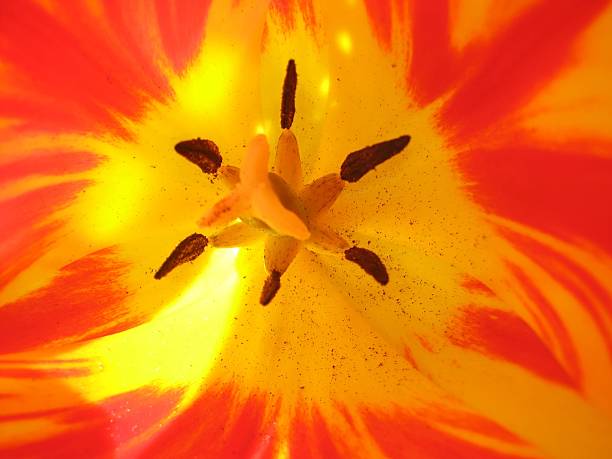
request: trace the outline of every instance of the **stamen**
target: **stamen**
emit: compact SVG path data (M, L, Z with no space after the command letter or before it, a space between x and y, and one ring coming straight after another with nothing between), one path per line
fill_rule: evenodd
M328 227L316 226L311 229L311 236L306 242L309 249L316 252L323 253L332 253L343 254L350 246L346 240L332 229Z
M399 153L407 146L410 141L410 136L407 135L366 147L362 149L349 154L346 158L341 167L340 177L347 182L356 182L368 172L372 170L377 166Z
M281 274L277 271L272 271L267 278L265 282L261 293L260 300L260 305L265 306L269 304L275 296L280 288L281 284L280 283Z
M271 236L267 238L264 251L264 260L267 271L272 272L276 271L280 274L284 274L287 270L299 251L301 244L298 240L288 236Z
M344 252L347 260L355 263L361 267L364 271L373 277L378 282L382 285L386 285L389 280L388 274L386 268L378 256L373 252L367 249L356 247L352 247Z
M331 207L335 202L344 188L345 183L338 174L333 173L321 177L317 179L303 188L300 194L300 200L302 201L307 217L312 219Z
M253 226L243 222L239 222L224 228L217 234L209 238L210 246L217 247L233 248L246 246L254 242L263 236L263 232L259 229Z
M277 144L274 170L279 175L297 192L302 188L303 180L298 143L294 134L289 130L283 128Z
M283 86L281 108L281 126L283 129L287 129L291 128L295 112L295 96L297 84L297 77L295 61L292 58L288 63Z
M209 140L199 138L180 142L175 145L175 151L191 162L195 164L206 174L214 174L221 165L222 161L222 157L216 144Z
M208 243L208 239L202 234L195 233L182 240L178 245L164 262L157 272L155 273L154 278L159 280L167 275L175 268L180 265L194 260L203 253Z

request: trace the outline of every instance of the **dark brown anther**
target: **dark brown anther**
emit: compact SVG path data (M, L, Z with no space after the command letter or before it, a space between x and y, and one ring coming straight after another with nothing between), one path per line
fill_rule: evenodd
M368 172L372 170L377 166L401 152L408 144L411 138L408 134L397 138L366 147L360 150L350 153L346 158L341 167L340 177L347 182L356 182Z
M295 96L297 84L297 77L295 61L292 58L288 63L283 86L281 108L281 126L283 129L287 129L291 128L295 112Z
M208 239L202 234L194 233L183 240L178 245L164 262L154 276L158 280L164 277L168 274L175 268L180 265L194 260L203 253L208 243Z
M222 157L216 144L209 140L197 138L197 139L182 141L175 145L175 151L191 162L195 164L206 174L215 174L222 163Z
M382 285L387 285L389 278L386 268L378 256L373 252L364 248L352 247L344 252L346 259L357 264L367 273L373 277L378 282Z
M260 300L260 304L264 306L268 305L273 299L280 288L281 284L280 281L281 277L281 273L277 271L272 271L269 275L265 282L261 293Z

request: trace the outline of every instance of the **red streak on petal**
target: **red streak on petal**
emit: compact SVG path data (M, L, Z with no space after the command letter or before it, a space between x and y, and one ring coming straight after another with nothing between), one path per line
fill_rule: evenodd
M67 431L42 440L37 440L27 444L19 444L12 447L0 447L0 456L13 458L48 457L54 458L81 457L115 457L116 445L129 449L132 454L139 444L130 443L134 438L152 429L157 430L158 426L172 413L183 394L182 390L172 390L161 392L153 387L145 387L109 398L100 402L94 406L80 400L63 385L53 385L47 390L56 398L70 404L64 407L42 410L37 410L0 416L0 424L5 424L2 428L11 428L9 422L40 419L46 418L66 427Z
M317 21L314 11L314 7L311 0L271 0L270 4L270 8L277 13L278 16L283 19L283 25L288 30L295 28L296 14L298 11L298 7L307 28L313 29L316 27Z
M411 65L408 77L408 83L414 98L421 105L426 105L448 90L452 82L456 80L462 68L457 63L457 57L450 44L449 17L449 9L448 0L414 0L410 3L411 11L412 47Z
M310 413L305 407L301 407L297 410L291 425L291 431L289 437L289 448L291 457L296 459L325 458L333 459L346 457L350 450L344 443L340 435L333 435L333 434L319 410L315 407L311 408Z
M227 385L209 388L197 398L193 404L173 420L168 426L151 444L143 456L149 458L192 458L196 457L221 459L251 457L256 453L261 457L270 457L276 445L273 428L270 420L265 419L267 399L260 395L251 395L244 399L238 397L236 389ZM261 450L262 443L268 445L268 451Z
M569 240L576 239L588 239L612 253L612 208L609 204L609 198L612 194L612 160L588 155L589 145L577 145L553 150L516 146L491 150L480 149L467 151L459 156L458 165L470 186L469 190L475 200L487 210Z
M398 412L390 414L366 409L363 413L363 419L368 430L382 451L390 457L412 459L417 458L438 459L497 459L518 457L513 455L496 452L458 438L437 429L423 417L408 413Z
M462 314L449 332L449 339L455 345L480 352L492 358L505 360L520 366L529 371L545 379L577 389L576 381L571 378L552 353L543 343L536 333L518 316L512 313L489 308L468 306L462 309Z
M540 290L522 270L516 266L508 264L514 275L521 284L528 296L533 301L545 320L547 324L551 327L557 342L559 343L564 361L566 370L571 376L574 381L580 381L582 374L575 349L570 336L566 327L556 311L554 305L549 302L544 296Z
M389 50L391 46L392 30L392 19L393 5L396 4L395 0L365 0L365 6L369 17L370 23L377 38L382 47Z
M84 364L91 363L91 359L84 358L68 359L49 359L45 360L39 359L14 359L10 358L8 359L0 359L0 364L27 365L55 365L80 364Z
M99 405L105 409L112 422L109 426L112 440L118 445L122 445L150 429L159 430L159 424L166 421L182 398L184 392L178 389L161 392L154 387L145 387L103 400Z
M45 251L49 246L51 242L51 237L62 225L57 222L35 229L27 230L20 235L9 240L5 240L0 248L0 259L5 261L4 265L0 265L0 290L11 282L11 281L35 262Z
M50 186L26 193L17 197L0 202L0 214L3 218L0 222L0 240L6 241L22 231L29 229L53 213L67 206L73 201L77 194L91 184L91 181L82 180Z
M11 91L0 99L0 115L22 120L18 129L64 131L82 131L97 130L108 131L125 137L129 135L115 114L119 114L135 119L143 114L147 103L151 98L161 100L168 96L168 88L154 83L160 76L146 74L151 67L130 56L120 40L109 34L104 19L93 16L83 3L69 2L62 5L58 16L51 15L35 2L0 2L0 58L8 64L12 84ZM151 55L148 62L154 62L160 57Z
M183 73L197 55L203 40L206 20L210 6L212 0L156 0L155 4L163 46L168 57L177 73Z
M441 111L442 125L450 128L456 135L455 142L462 142L492 125L527 102L557 74L571 63L572 47L579 36L608 4L608 0L595 0L578 3L574 0L547 0L537 2L473 55L479 66L469 73L473 75L461 85ZM435 54L438 40L433 37L434 41L428 44Z
M347 424L355 431L357 431L354 418L348 409L345 405L335 401L334 406L338 412L342 415Z
M429 352L432 353L434 352L434 349L432 345L427 339L422 336L415 334L416 337L423 348Z
M461 284L465 289L473 293L481 294L492 297L496 295L488 286L478 279L468 275L465 275L463 280Z
M408 345L404 345L404 356L414 369L418 370L418 366L416 361L413 355L412 351Z
M8 378L25 379L61 378L71 378L88 376L92 374L92 370L86 367L64 368L47 368L43 369L15 367L16 368L4 368L0 367L0 377Z
M83 426L76 426L71 430L51 438L26 444L16 445L12 447L0 447L0 456L13 459L30 459L34 458L57 459L88 457L106 459L114 458L113 452L115 447L108 437L105 427L100 424L88 424ZM92 407L90 414L103 415Z
M42 458L57 459L90 457L111 459L114 455L115 446L109 437L107 424L108 419L104 410L97 406L89 404L81 400L64 385L50 385L45 390L62 400L70 401L74 406L63 409L54 409L0 416L0 429L11 429L11 422L41 418L53 419L58 427L66 429L47 438L33 440L26 443L20 441L15 444L0 444L0 457L4 458L19 459Z
M442 406L437 407L432 406L422 413L422 417L428 420L446 424L454 428L470 431L487 437L497 439L504 442L522 445L528 444L524 440L495 422L479 415L470 412L453 410Z
M128 295L120 280L129 265L116 259L112 248L107 248L84 257L62 268L57 277L48 285L39 289L27 296L0 308L0 353L10 353L60 341L72 341L88 337L90 330L109 324L116 326L113 321L126 322L123 301Z
M0 247L0 287L5 286L21 272L38 259L51 242L53 233L61 227L61 222L53 221L43 226L39 226L54 213L70 205L75 199L78 193L93 182L81 180L41 188L4 201L0 202L0 239L2 243Z
M0 165L0 185L6 184L12 181L18 180L35 175L46 175L55 176L83 172L93 168L100 164L104 158L88 152L33 152L26 158L7 163Z
M564 286L580 303L585 310L591 317L607 346L608 352L612 357L612 339L605 321L605 315L612 316L612 299L600 283L585 270L561 254L533 240L509 231L502 231L503 236L528 255ZM596 305L592 299L597 299L600 306Z
M173 91L168 81L159 66L157 60L158 51L149 36L152 35L157 38L158 32L151 24L156 24L157 18L153 4L149 2L142 3L119 0L105 0L104 7L110 24L120 41L122 46L128 53L132 62L137 63L143 81L139 82L140 86L149 87L151 93L156 94L155 98L162 99L167 95L171 95Z

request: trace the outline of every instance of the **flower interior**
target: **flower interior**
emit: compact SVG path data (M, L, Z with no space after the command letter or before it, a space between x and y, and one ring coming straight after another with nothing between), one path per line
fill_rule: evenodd
M260 298L261 305L268 305L280 288L281 278L301 248L305 246L308 250L339 255L356 264L383 286L389 282L387 270L378 256L370 250L351 245L332 228L320 223L321 214L330 208L348 183L355 183L374 168L402 151L411 140L408 135L369 146L349 154L340 167L340 172L326 175L304 185L298 142L291 129L295 112L295 94L297 83L296 65L294 60L289 60L283 87L280 115L281 134L277 143L273 172L268 172L269 148L266 137L260 134L251 141L240 169L234 166L222 166L222 157L216 144L210 140L195 139L180 142L175 147L176 151L201 169L203 173L219 176L232 192L216 204L199 222L205 228L224 227L210 238L196 232L181 241L155 274L156 280L164 277L181 264L194 260L202 254L207 245L224 248L243 247L265 237L265 267L268 273Z

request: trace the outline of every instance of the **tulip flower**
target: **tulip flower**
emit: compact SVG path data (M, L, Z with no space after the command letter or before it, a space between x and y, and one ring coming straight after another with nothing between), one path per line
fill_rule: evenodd
M15 458L541 458L612 457L612 192L611 3L604 0L536 0L505 2L429 0L95 1L24 0L0 2L0 457Z

